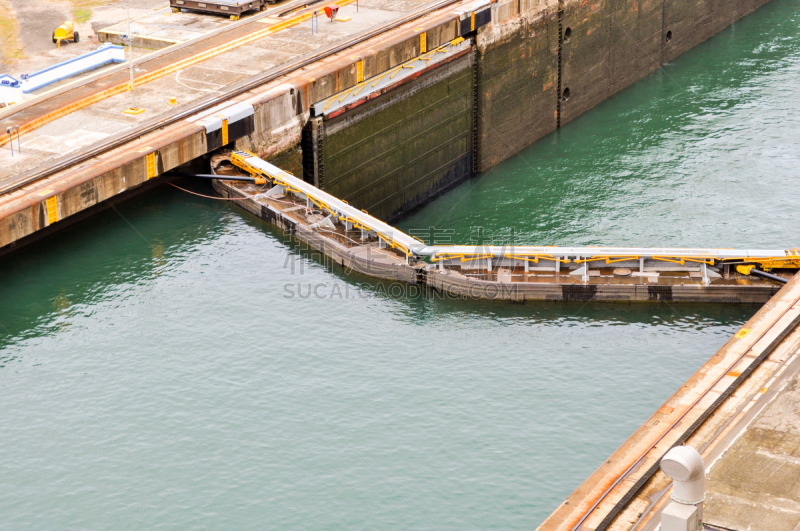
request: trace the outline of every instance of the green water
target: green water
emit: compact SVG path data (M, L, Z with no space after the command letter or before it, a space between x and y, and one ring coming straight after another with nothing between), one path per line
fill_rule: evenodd
M531 529L537 525L747 319L756 308L690 305L509 304L435 300L400 294L322 263L259 220L228 205L162 187L0 261L0 385L4 405L0 411L0 529L106 528ZM513 238L539 244L568 244L800 246L800 188L794 183L800 163L800 35L797 0L776 1L484 176L469 182L400 224L406 229L434 228L458 241Z

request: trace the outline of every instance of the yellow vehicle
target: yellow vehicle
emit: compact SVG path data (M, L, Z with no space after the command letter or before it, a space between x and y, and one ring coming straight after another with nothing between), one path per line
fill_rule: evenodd
M59 45L59 48L62 41L67 41L71 40L77 44L79 41L79 33L74 30L75 24L71 21L66 21L54 31L52 36L53 42Z

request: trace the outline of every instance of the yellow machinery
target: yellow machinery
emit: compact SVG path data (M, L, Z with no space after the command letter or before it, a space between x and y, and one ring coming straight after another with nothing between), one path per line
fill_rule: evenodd
M59 48L62 41L67 41L71 40L77 44L79 41L79 33L74 30L75 26L74 22L70 21L66 21L54 31L52 38L54 43L58 44Z

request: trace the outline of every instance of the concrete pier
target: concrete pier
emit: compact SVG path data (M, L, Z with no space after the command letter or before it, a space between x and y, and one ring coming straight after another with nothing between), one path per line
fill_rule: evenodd
M754 531L793 530L800 528L800 484L797 480L800 475L800 366L798 362L800 351L800 336L794 334L794 345L787 342L784 368L766 388L761 399L766 407L752 412L752 423L736 438L728 437L726 451L709 471L707 482L707 497L704 520L711 528Z
M752 318L608 459L539 527L539 531L596 530L654 531L660 523L660 514L669 501L671 481L658 467L659 460L672 446L686 444L700 451L710 470L705 518L709 524L735 531L755 530L794 531L799 520L796 481L787 479L797 465L799 423L793 409L797 401L796 384L800 370L800 276L796 276Z

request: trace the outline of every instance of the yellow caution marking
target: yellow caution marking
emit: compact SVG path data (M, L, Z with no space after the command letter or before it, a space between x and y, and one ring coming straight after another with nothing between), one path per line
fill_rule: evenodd
M46 199L46 207L48 226L58 221L59 221L58 208L58 200L56 195Z
M741 339L745 337L750 333L751 329L743 328L737 333L734 337L738 339Z
M475 29L475 12L472 12L471 17L471 31L474 31Z
M139 153L144 153L152 150L153 148L149 146L145 147L144 147L136 151Z
M760 394L763 394L767 392L768 388L766 387L762 387L760 391Z
M727 373L727 376L738 377L742 374L741 373L740 371L731 371Z
M420 53L426 53L427 51L427 32L422 32L420 35Z
M156 161L156 155L154 151L146 156L146 160L147 180L158 176L157 166Z
M365 61L361 60L356 63L357 79L357 83L359 83L363 82L364 78L364 62Z
M222 142L223 146L228 144L229 140L228 129L228 120L223 118L222 123Z
M49 194L53 192L54 191L50 189L46 189L46 190L41 191L37 194L40 196L44 196Z

